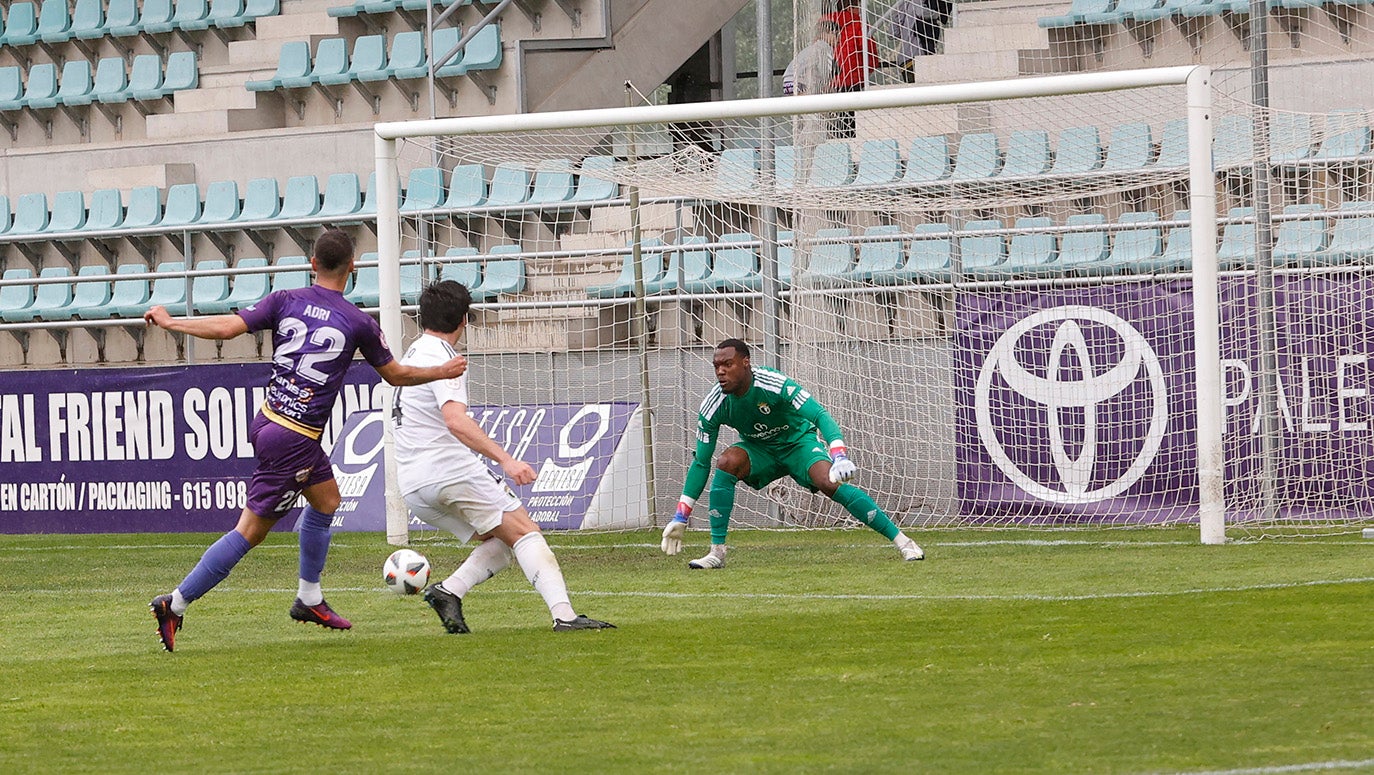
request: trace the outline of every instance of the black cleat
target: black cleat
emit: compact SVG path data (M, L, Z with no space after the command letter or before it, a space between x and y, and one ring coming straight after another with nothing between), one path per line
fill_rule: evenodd
M578 615L572 620L555 620L553 626L553 631L558 632L564 631L581 630L615 629L615 625L608 622L592 619L583 615Z
M346 630L351 628L351 622L332 610L324 600L319 605L307 606L298 597L294 602L289 612L290 618L303 623L313 623L329 629Z
M437 614L447 632L451 634L466 634L471 632L463 617L461 598L443 588L438 584L433 584L425 589L423 595L424 599Z
M174 614L171 608L172 594L166 594L155 597L150 604L150 608L157 622L157 634L164 648L168 652L174 651L174 642L176 633L181 629L184 617Z

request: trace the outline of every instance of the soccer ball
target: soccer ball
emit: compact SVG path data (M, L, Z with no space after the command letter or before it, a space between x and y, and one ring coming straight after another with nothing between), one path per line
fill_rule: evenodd
M383 567L383 580L388 589L397 594L409 595L419 593L428 583L431 570L429 561L418 552L408 549L401 549L392 553L386 560Z

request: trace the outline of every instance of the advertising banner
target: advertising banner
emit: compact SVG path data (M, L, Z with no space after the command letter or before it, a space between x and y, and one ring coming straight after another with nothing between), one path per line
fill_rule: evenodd
M538 473L534 484L513 487L537 525L546 530L577 529L587 527L631 527L649 524L638 403L598 403L594 404L543 404L470 407L470 413L487 434L515 457L529 463ZM335 531L385 531L385 477L383 453L383 411L360 411L349 416L330 455L343 497L334 522ZM431 529L426 524L411 516L411 529ZM498 465L483 459L497 475L503 475Z
M1187 282L1142 282L962 296L956 312L956 450L961 510L968 515L1059 522L1103 518L1150 523L1190 516L1196 511L1195 404L1191 289ZM1276 317L1279 359L1279 500L1294 509L1330 512L1369 503L1371 475L1369 329L1374 316L1374 282L1359 276L1277 277ZM1259 454L1258 328L1253 278L1222 280L1222 344L1228 501L1254 498Z

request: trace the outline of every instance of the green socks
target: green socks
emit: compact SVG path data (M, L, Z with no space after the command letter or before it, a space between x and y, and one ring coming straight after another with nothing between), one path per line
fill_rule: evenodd
M712 545L726 544L729 520L732 513L735 499L735 490L738 478L718 468L713 475L709 496L709 519Z
M889 540L895 539L899 534L899 529L877 505L866 492L850 484L843 484L838 489L832 499L845 508L851 515ZM714 488L712 492L713 538L714 543L714 533L715 493ZM734 505L732 496L730 505Z

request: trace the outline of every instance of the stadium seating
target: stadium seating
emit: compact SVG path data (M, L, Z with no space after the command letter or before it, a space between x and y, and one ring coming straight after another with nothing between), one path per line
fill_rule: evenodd
M86 225L87 213L83 193L78 191L61 191L54 195L52 210L47 228L48 233L74 232L80 230Z
M1321 205L1310 204L1306 205L1290 205L1283 210L1285 219L1273 224L1276 237L1272 252L1272 259L1275 266L1311 266L1318 263L1317 258L1327 247L1328 220L1319 214L1324 209Z
M1040 17L1037 22L1039 27L1050 29L1064 28L1082 25L1107 24L1114 23L1118 19L1112 12L1115 0L1072 0L1070 7L1066 13L1060 16Z
M356 269L351 287L345 294L345 298L359 307L370 308L378 306L380 300L379 277L379 268L375 266L361 266ZM358 262L376 262L378 258L377 253L366 253L358 257Z
M147 308L149 295L149 285L146 278L135 278L119 279L120 275L145 274L149 271L144 264L120 264L116 270L110 298L107 304L100 307L90 306L77 310L77 316L82 319L127 318L140 317Z
M476 289L470 289L474 298L485 301L493 299L503 294L513 294L522 292L525 287L526 279L524 259L519 258L488 260L483 267L481 284ZM488 252L491 256L508 255L517 255L523 251L519 245L503 245L491 248Z
M86 310L103 310L109 304L111 296L111 286L109 282L93 282L74 282L72 301L62 309L62 319L70 319L78 317ZM107 278L110 272L104 264L80 267L76 276L83 278L96 277Z
M202 314L205 305L212 306L223 302L230 294L229 276L224 273L214 275L198 275L193 278L191 285L191 298L192 308ZM227 269L227 262L219 259L202 260L195 264L194 271L219 271Z
M612 180L600 176L612 172L615 160L612 156L589 156L582 161L578 177L576 190L572 198L573 202L592 202L617 198L619 194L618 185Z
M487 182L482 164L464 164L455 166L450 172L448 192L443 204L444 208L463 209L481 206L487 202Z
M953 245L950 227L943 223L928 223L915 226L914 235L906 262L894 276L903 281L930 281L943 282L949 279L951 269Z
M85 231L112 230L118 228L123 224L125 216L121 193L118 189L101 189L92 193L84 226Z
M46 195L40 193L22 194L18 199L14 208L14 220L7 234L13 235L40 234L46 230L49 219L49 213Z
M908 152L908 158L902 181L908 184L921 184L945 179L952 173L951 159L946 138L942 136L917 137L911 141Z
M555 204L571 200L575 193L574 178L571 161L559 159L541 162L533 177L533 186L528 202L532 204L545 205Z
M1143 169L1150 165L1154 153L1153 140L1149 124L1144 122L1131 122L1113 127L1110 140L1106 148L1102 169L1111 172L1125 172Z
M753 190L758 184L758 173L759 165L758 150L754 148L734 148L722 151L716 168L715 189L722 194L737 193Z
M1067 128L1060 133L1050 174L1063 175L1081 174L1098 169L1102 164L1102 150L1098 130L1094 125Z
M1016 230L1044 230L1012 234L1009 244L1007 270L1014 275L1023 275L1036 276L1053 270L1058 251L1055 235L1048 230L1054 227L1053 219L1046 217L1024 217L1016 220L1015 225Z
M1008 139L1005 162L1000 174L1002 178L1028 177L1042 175L1048 172L1053 162L1053 157L1050 150L1048 134L1045 130L1019 130L1012 133Z
M285 271L279 271L272 274L271 285L271 292L282 290L296 289L308 287L311 283L309 260L304 256L297 255L281 258L274 262L274 266L289 268Z
M496 166L489 185L487 204L497 206L507 206L524 204L529 199L531 182L529 171L520 165L511 163L503 163Z
M1110 248L1108 232L1103 228L1091 228L1105 225L1105 217L1099 213L1070 215L1065 221L1065 226L1074 230L1065 232L1060 240L1059 252L1056 263L1058 268L1066 272L1083 273L1099 273L1105 271Z
M665 269L659 279L646 283L646 294L673 293L684 291L688 284L702 281L711 274L711 251L698 246L706 244L706 237L693 235L682 239L678 244L679 249L669 253Z
M634 254L632 250L625 254L619 275L610 283L590 286L586 289L589 297L602 299L621 298L633 295L635 284L635 271ZM655 250L640 250L641 281L647 286L661 278L664 272L663 252ZM651 238L643 241L643 247L650 248L663 245L661 240Z
M1312 258L1314 263L1334 265L1356 263L1368 263L1374 259L1374 208L1370 208L1370 203L1354 203L1365 207L1342 207L1341 216L1334 221L1330 240L1325 250Z
M229 181L216 181L207 185L204 196L203 207L199 220L201 224L231 223L238 219L241 206L237 183L231 180Z
M70 282L40 284L36 286L34 300L32 304L21 310L13 312L6 311L3 315L3 319L8 322L28 322L38 320L60 320L67 316L61 311L72 302L73 288ZM72 277L68 267L49 267L40 270L39 279L63 279Z
M1148 273L1162 268L1159 264L1163 247L1162 231L1158 224L1159 218L1156 212L1126 212L1117 219L1119 224L1134 226L1114 232L1107 262L1112 270L1128 273Z
M201 213L201 201L198 187L194 183L174 185L168 188L162 218L159 225L166 227L188 226L195 223L199 220Z
M1006 240L1004 234L972 234L962 233L959 237L959 252L962 274L975 277L1002 273L1005 269L1007 250ZM961 232L976 232L1002 230L1004 225L999 221L990 219L966 222L963 226Z
M481 264L475 261L450 262L446 261L440 266L440 280L452 280L461 284L470 291L480 285L481 279ZM470 247L455 247L449 249L445 254L445 258L461 258L478 255L478 249Z
M831 286L843 283L846 275L854 267L854 244L848 240L851 231L847 228L824 228L816 231L815 237L816 241L810 248L806 275L807 283L819 286Z
M1254 209L1250 207L1231 208L1226 217L1232 221L1222 226L1222 236L1220 245L1217 250L1218 265L1222 269L1240 269L1252 266L1256 253L1256 227L1254 219Z
M136 311L132 314L121 316L136 317L148 308L157 305L164 306L171 315L180 316L188 314L186 297L187 289L187 282L184 274L186 270L184 262L178 261L158 263L155 272L179 275L152 279L150 295L144 309Z
M317 214L321 218L350 216L358 212L362 207L362 192L359 185L359 177L354 173L334 173L327 178L322 203Z
M30 284L0 286L0 319L11 320L10 316L20 314L34 302L35 286ZM31 280L33 276L32 270L21 268L5 269L0 278L7 281Z
M999 149L997 136L990 132L965 133L960 139L952 173L950 179L956 181L984 180L995 176L1000 170L1002 159Z
M227 295L215 300L204 299L199 292L195 292L194 306L196 313L204 315L225 314L250 306L266 296L270 289L270 276L266 273L241 273L233 276L232 286ZM263 268L269 265L264 257L242 258L236 262L235 269L240 270Z
M684 283L684 290L690 293L704 293L716 291L736 291L756 288L759 282L759 261L756 247L747 243L758 240L754 235L746 233L733 233L720 236L719 242L728 245L715 250L710 274L699 280L691 280Z
M400 208L402 212L412 212L435 209L444 204L445 194L443 183L443 171L436 167L421 167L411 171L407 180L402 203Z
M855 175L849 143L840 141L829 141L815 147L811 160L811 166L807 182L809 186L827 188L846 186L854 181Z
M864 233L865 240L859 244L857 261L854 268L840 275L843 279L854 282L870 284L888 284L901 281L901 277L898 273L904 268L904 253L901 240L895 236L901 233L901 227L896 225L882 225L867 228ZM878 239L889 237L893 239Z

